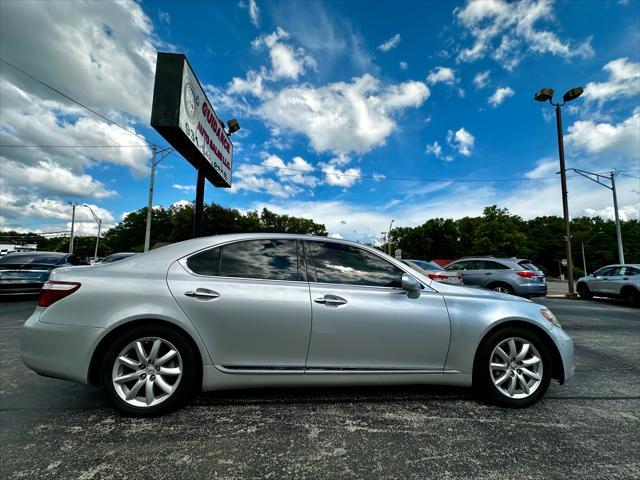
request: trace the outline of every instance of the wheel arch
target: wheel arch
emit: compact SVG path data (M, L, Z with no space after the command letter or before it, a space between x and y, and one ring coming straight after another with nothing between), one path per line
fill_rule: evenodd
M527 321L514 319L502 322L489 329L483 336L477 346L474 357L473 370L473 379L477 378L477 372L480 367L479 362L479 358L484 346L490 337L495 333L500 330L513 327L525 328L535 333L540 337L551 356L551 378L558 380L560 384L564 383L564 365L559 350L550 336L542 327Z
M487 289L493 290L493 288L499 285L503 285L507 287L512 291L515 292L515 288L509 283L507 281L501 280L494 280L487 284Z
M87 375L87 380L90 385L97 386L100 384L100 368L102 359L110 344L119 336L131 328L147 325L161 325L170 328L183 336L190 345L196 358L196 379L200 379L193 384L196 388L200 389L202 384L203 372L203 360L201 351L193 337L185 329L174 323L164 320L149 318L144 318L140 319L135 319L121 324L111 330L99 341L92 354Z

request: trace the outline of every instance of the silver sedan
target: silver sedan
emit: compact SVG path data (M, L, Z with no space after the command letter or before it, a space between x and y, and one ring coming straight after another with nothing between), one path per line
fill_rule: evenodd
M23 327L22 356L26 365L40 374L103 387L107 397L118 410L133 415L159 415L179 407L198 391L273 386L375 385L390 384L438 384L470 386L492 402L507 407L527 407L543 396L552 378L562 383L574 375L573 344L549 309L518 297L435 282L399 261L373 248L345 241L320 237L271 234L239 234L195 239L167 246L111 264L56 269L42 292L39 305Z

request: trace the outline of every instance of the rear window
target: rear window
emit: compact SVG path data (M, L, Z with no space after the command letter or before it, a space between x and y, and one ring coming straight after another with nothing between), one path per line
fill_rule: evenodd
M26 254L11 253L0 258L0 264L41 264L56 265L65 259L65 254L54 254L50 255L42 254L36 254L32 255Z
M415 264L424 270L441 271L444 269L435 263L422 260L407 260L410 262Z
M517 263L524 268L531 271L540 271L540 269L530 262L528 261L521 261Z

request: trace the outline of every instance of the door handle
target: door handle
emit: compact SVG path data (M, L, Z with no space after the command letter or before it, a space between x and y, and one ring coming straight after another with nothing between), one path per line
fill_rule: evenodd
M198 288L194 291L190 290L183 293L186 296L196 298L207 298L212 299L220 297L220 294L214 291L207 289L202 288Z
M493 273L491 272L486 272L485 275L493 275Z
M338 296L332 295L324 295L326 296L314 299L314 302L321 304L333 306L343 305L349 303L345 299Z

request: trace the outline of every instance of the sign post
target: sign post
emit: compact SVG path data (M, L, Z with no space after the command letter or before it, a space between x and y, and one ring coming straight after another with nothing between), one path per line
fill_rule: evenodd
M202 219L204 199L204 182L208 179L215 187L228 188L232 186L232 168L233 146L223 123L217 116L184 54L158 52L151 119L151 125L198 171L193 237L202 235Z

